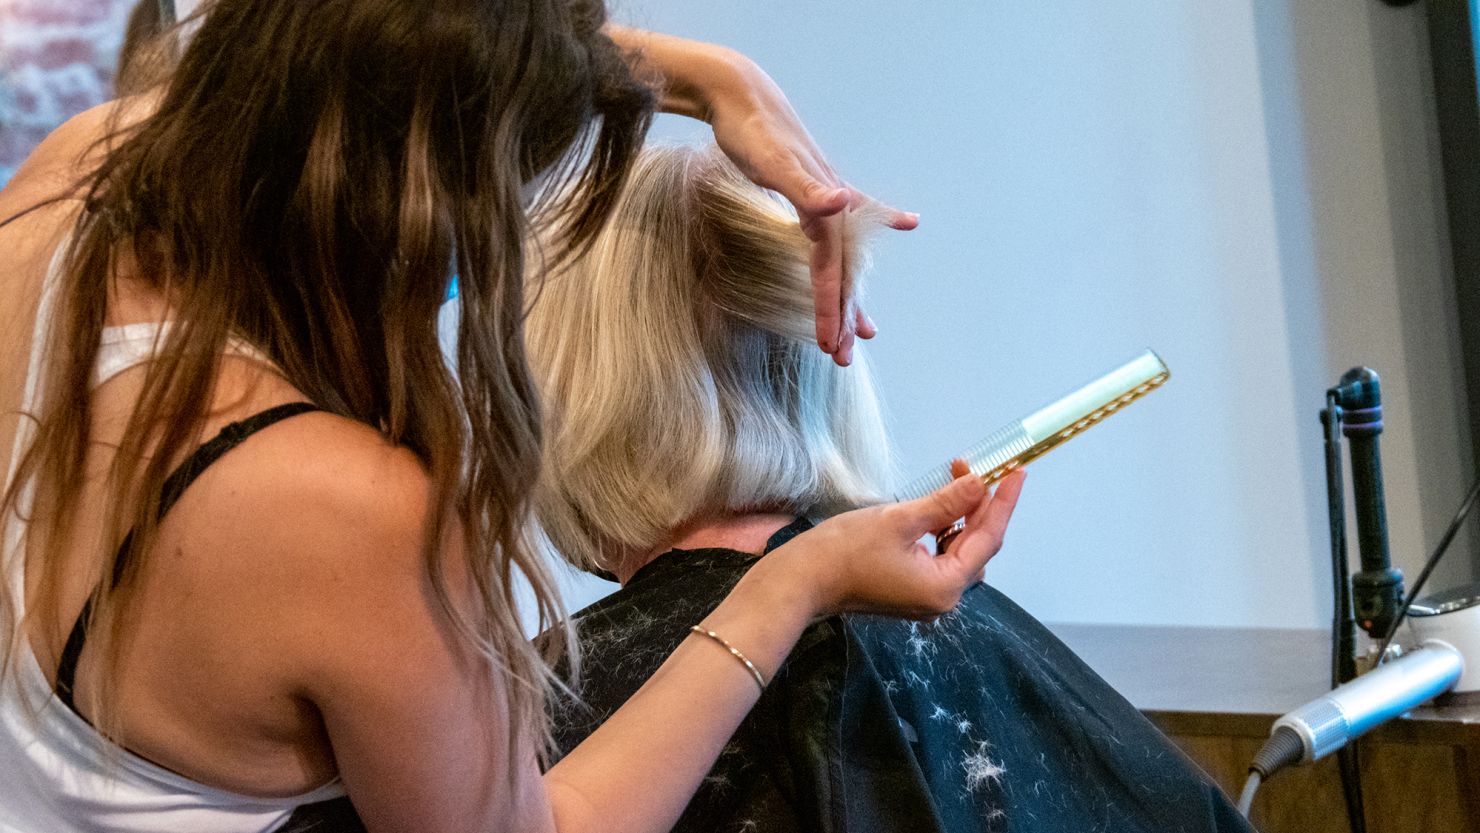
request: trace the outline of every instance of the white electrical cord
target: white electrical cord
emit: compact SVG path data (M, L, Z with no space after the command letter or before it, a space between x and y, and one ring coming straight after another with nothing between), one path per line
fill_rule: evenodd
M1254 797L1262 781L1262 777L1256 770L1249 774L1237 806L1240 813L1247 819L1249 815Z

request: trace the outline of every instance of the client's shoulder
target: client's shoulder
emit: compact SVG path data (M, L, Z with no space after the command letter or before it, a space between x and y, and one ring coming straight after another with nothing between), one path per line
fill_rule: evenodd
M583 661L586 690L583 695L599 707L605 705L614 710L642 685L683 640L691 637L691 627L702 622L732 589L756 559L743 553L719 550L671 551L641 568L626 585L573 614L572 618Z
M685 637L690 626L697 623L720 603L758 559L755 555L724 549L711 548L695 550L674 550L659 556L639 569L625 585L576 612L572 617L579 626L582 640L597 639L608 632L619 632L628 636L648 635L654 638Z

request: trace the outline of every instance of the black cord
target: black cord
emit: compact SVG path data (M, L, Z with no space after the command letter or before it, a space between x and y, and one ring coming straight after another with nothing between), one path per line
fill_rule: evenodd
M1386 660L1387 651L1406 616L1409 608L1414 602L1430 575L1457 535L1464 521L1473 508L1480 494L1480 478L1477 478L1460 507L1455 517L1433 553L1424 565L1381 644L1378 656L1378 665Z

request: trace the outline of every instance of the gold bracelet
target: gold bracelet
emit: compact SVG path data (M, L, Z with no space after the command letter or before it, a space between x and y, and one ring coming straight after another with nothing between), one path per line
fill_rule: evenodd
M722 645L732 655L743 664L748 671L752 674L760 690L764 693L767 683L762 674L750 659L726 640L715 632L699 625L695 625L690 627L692 632L706 636Z

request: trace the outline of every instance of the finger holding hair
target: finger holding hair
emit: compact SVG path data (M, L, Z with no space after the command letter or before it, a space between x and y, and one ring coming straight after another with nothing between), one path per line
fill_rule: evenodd
M843 367L850 364L855 322L844 317L844 312L849 304L845 287L845 267L844 212L823 217L803 218L801 224L802 230L812 244L810 264L816 321L816 339L820 348L833 356L835 362Z
M846 218L850 208L872 204L887 227L898 230L911 230L918 226L918 216L883 206L856 189L841 184L832 194L823 176L836 183L835 177L820 159L813 164L824 166L817 173L800 163L794 167L793 176L798 184L795 189L773 187L796 206L803 231L812 244L811 271L819 347L842 366L850 366L856 336L869 340L877 334L877 326L862 311L854 294L850 270L855 266L846 262L848 247Z
M813 246L810 264L817 320L816 339L821 348L843 366L851 362L854 337L871 338L878 328L859 314L847 281L842 217L848 209L874 201L849 185L835 172L780 88L760 66L739 52L724 47L608 24L604 29L630 57L635 68L653 82L661 110L703 119L713 127L716 143L745 175L756 183L778 193L795 207L804 232ZM897 230L911 230L918 226L918 215L886 207L880 212L884 226Z

